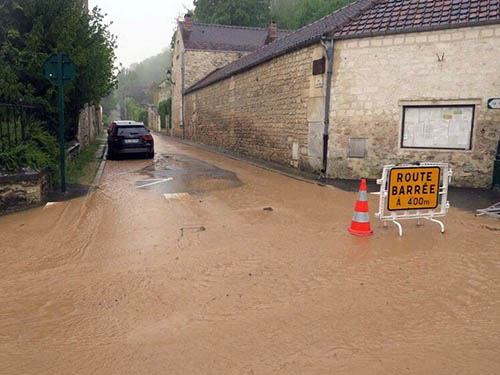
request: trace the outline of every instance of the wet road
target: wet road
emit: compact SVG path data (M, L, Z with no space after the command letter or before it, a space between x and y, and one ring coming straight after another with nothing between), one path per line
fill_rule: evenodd
M360 239L347 234L356 194L300 181L157 136L156 160L122 160L108 161L100 187L87 197L0 218L0 374L482 374L500 373L500 222L452 209L446 221L448 233L441 235L434 223L419 227L405 222L405 237L399 238L394 227L385 230L372 218L375 236ZM377 197L370 196L373 213Z

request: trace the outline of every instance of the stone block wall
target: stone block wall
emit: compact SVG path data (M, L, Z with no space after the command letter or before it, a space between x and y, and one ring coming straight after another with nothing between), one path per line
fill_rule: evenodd
M26 169L27 170L16 172L4 172L0 171L0 215L10 212L37 206L44 202L49 186L49 179L47 173L41 171Z
M229 64L239 59L249 53L237 52L213 51L187 50L185 53L185 89L187 89L213 71L219 68Z
M183 39L182 41L181 33L178 28L176 33L175 44L172 59L172 80L174 83L172 90L172 112L173 110L172 119L172 135L182 136L182 119L183 103L182 99L183 91L183 80L184 50Z
M328 165L328 176L336 178L379 178L383 164L419 161L446 162L450 163L454 171L453 185L462 186L491 187L493 164L500 133L500 110L487 110L487 99L493 97L500 97L500 25L348 40L335 42L334 77L331 103L330 134ZM475 104L475 115L471 150L464 151L400 148L404 105L431 105ZM353 138L366 138L367 152L365 158L349 158L347 152L349 141Z
M92 106L86 105L80 114L79 121L77 138L81 149L89 146L96 138L103 128L102 107L100 106Z
M307 149L309 129L308 118L308 106L312 73L312 62L317 46L313 46L282 56L258 66L253 69L189 94L185 98L186 138L205 144L267 160L306 169L310 168Z

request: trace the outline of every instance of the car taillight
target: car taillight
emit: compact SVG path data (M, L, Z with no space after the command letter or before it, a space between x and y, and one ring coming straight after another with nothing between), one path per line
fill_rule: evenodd
M147 135L142 136L142 140L147 141L153 141L153 139L152 135L149 134Z

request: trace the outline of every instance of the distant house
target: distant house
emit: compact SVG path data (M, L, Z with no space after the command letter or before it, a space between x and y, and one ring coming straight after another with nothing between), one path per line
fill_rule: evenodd
M287 35L288 31L278 30L275 22L270 23L269 29L234 26L193 23L191 14L186 14L183 22L179 22L175 37L172 67L172 80L174 84L173 95L173 135L183 136L183 91L213 71L239 59L244 56L275 40Z
M432 161L449 163L454 171L453 184L460 186L491 187L500 134L500 110L493 105L500 96L500 0L358 0L338 11L259 49L235 62L213 72L186 90L184 99L185 137L195 141L314 172L323 173L332 178L379 178L383 164Z
M154 104L158 107L159 103L171 97L171 87L170 83L166 80L164 80L155 87L154 92Z

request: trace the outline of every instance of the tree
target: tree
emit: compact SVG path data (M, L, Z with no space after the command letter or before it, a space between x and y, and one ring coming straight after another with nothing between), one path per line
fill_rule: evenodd
M309 24L331 13L352 2L354 0L272 0L270 13L272 18L277 21L280 28L284 28L294 30Z
M196 22L203 23L261 27L267 27L270 20L270 0L194 0L194 17Z
M71 139L76 134L79 114L86 103L98 103L100 99L110 93L116 83L115 56L116 38L109 31L109 25L105 24L100 9L96 7L88 14L83 11L81 0L4 0L0 6L0 92L11 101L35 102L43 105L50 117L56 115L56 89L43 77L43 64L51 54L61 52L69 55L77 70L76 79L65 88L66 116L66 138ZM51 130L55 127L51 120L45 124Z

